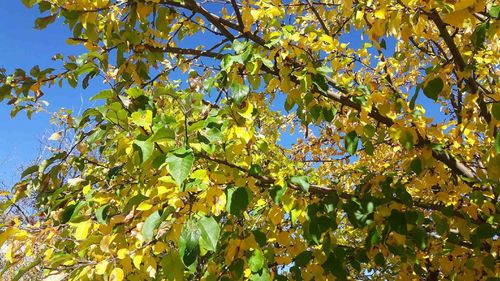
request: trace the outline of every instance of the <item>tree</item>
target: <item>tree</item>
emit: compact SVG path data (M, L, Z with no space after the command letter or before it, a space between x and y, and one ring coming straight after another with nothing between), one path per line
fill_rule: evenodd
M13 73L0 72L0 99L11 103L13 116L22 110L30 115L39 109L50 86L64 83L85 88L94 81L103 80L110 87L91 98L102 103L78 116L61 114L61 122L75 141L69 149L57 151L39 165L28 168L13 189L12 204L26 196L36 196L38 214L29 223L7 221L1 225L0 243L11 246L12 264L31 253L24 249L43 244L43 254L36 261L45 274L61 274L72 280L172 280L193 279L220 280L323 279L418 279L495 280L499 275L499 182L500 166L499 20L500 7L489 0L401 1L284 1L102 0L92 1L22 0L29 7L37 6L41 13L34 26L41 29L56 21L66 24L72 34L67 43L84 46L88 51L78 56L56 56L63 70L33 68L28 72L17 70ZM362 36L361 42L348 42L353 36Z

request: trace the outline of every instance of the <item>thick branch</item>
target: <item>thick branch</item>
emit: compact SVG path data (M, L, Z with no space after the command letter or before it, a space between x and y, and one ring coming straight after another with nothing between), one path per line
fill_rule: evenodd
M452 55L458 70L461 71L465 70L467 65L460 52L455 42L451 36L448 32L446 28L446 24L444 23L436 10L431 11L433 12L427 13L427 15L435 24L438 29L440 34ZM491 116L487 108L486 104L482 95L480 95L478 100L480 111L481 116L489 123L491 122ZM479 89L477 83L472 76L466 79L466 83L472 93L477 94Z

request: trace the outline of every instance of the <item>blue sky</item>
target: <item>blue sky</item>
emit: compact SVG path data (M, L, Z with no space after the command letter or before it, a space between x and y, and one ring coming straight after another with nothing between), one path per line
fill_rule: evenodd
M58 52L65 55L82 53L82 48L70 46L65 43L69 33L64 25L58 24L50 25L47 29L40 31L33 28L38 12L36 8L28 9L18 0L10 0L5 2L0 10L0 68L6 68L9 74L15 68L31 69L34 65L40 65L41 68L52 67L60 67L60 63L51 61L52 56ZM8 187L19 179L19 168L28 166L39 154L43 142L55 129L50 124L50 115L46 113L34 114L32 120L28 120L23 112L19 113L14 119L10 118L10 108L4 103L0 103L0 182ZM80 88L74 89L67 87L53 87L45 91L45 98L50 104L47 109L51 111L56 111L61 107L67 108L77 112L83 107L88 106L88 98L97 92L100 85L92 85L85 90Z

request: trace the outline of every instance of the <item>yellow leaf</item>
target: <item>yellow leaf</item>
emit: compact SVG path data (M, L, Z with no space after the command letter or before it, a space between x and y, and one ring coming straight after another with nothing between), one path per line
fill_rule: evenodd
M51 135L48 139L48 140L55 141L60 140L62 136L62 132L60 131L58 132L56 132Z
M141 255L135 255L133 258L133 262L134 266L138 269L140 269L140 267L142 260L143 256Z
M106 272L109 262L106 260L104 260L100 262L96 265L96 268L95 273L98 275L104 275Z
M386 10L384 9L379 9L375 11L375 18L381 19L385 19L386 17Z
M127 256L129 255L129 250L125 248L123 248L119 250L118 249L117 256L119 259L123 259Z
M82 222L77 224L77 226L74 235L75 239L79 240L83 240L87 238L89 233L89 231L92 226L92 222L89 220Z
M145 211L150 210L153 206L152 204L147 201L143 201L145 202L140 203L138 207L137 206L137 210L141 211Z
M111 273L110 277L110 281L122 281L124 278L124 273L122 269L120 268L115 268Z
M456 27L462 27L465 20L473 16L467 9L463 9L465 10L460 10L447 14L443 17L443 21L446 23Z
M473 5L474 5L474 0L461 0L456 3L455 3L454 7L455 11L457 11L465 9Z

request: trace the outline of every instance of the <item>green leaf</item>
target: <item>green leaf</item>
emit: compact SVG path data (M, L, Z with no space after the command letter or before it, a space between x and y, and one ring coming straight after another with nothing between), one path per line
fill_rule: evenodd
M24 170L22 174L21 173L21 178L25 178L28 175L30 175L38 171L39 167L38 165L35 165L31 166Z
M145 141L139 140L135 140L134 143L135 146L139 148L141 159L141 160L143 163L147 161L153 155L154 147L154 143L148 140L143 140Z
M347 280L347 275L345 266L342 258L332 253L331 252L327 259L322 265L322 266L325 271L325 272L329 272L335 276L337 278L334 280Z
M475 235L480 239L488 239L492 237L498 233L489 223L484 223L480 225L479 225L475 231L474 232Z
M411 132L404 130L399 137L399 141L402 146L406 149L411 151L414 145L414 139L412 134L411 133Z
M422 228L420 227L418 227L413 229L413 239L416 245L419 249L424 250L427 246L427 235L426 231Z
M486 33L489 27L489 23L487 22L485 22L476 27L471 37L471 41L476 49L478 49L483 48L486 37Z
M44 29L45 28L50 24L54 22L56 18L56 14L48 16L38 18L35 20L35 24L34 28L40 30Z
M155 142L167 139L171 139L171 140L175 139L175 133L172 129L164 127L163 127L159 129L158 129L151 138L150 140L151 142Z
M109 211L110 205L104 205L102 206L96 210L96 218L98 222L102 224L106 224L107 223L107 219Z
M494 5L496 6L492 6L489 12L489 15L493 18L499 19L500 17L500 5Z
M391 215L387 218L388 222L392 229L393 230L398 233L404 235L406 235L407 231L406 220L405 216L402 212L395 210L391 210Z
M184 280L184 266L182 261L177 251L170 251L161 261L161 269L163 276L165 276L167 280L172 281L180 281Z
M415 108L415 104L418 97L419 92L421 88L421 84L418 84L415 90L415 92L411 100L409 105L410 109L414 110L413 109Z
M492 104L492 108L491 112L495 119L500 120L500 103L494 103Z
M290 180L291 183L300 187L302 191L307 192L309 191L310 185L308 181L308 177L306 176L292 176Z
M237 81L233 81L231 85L231 90L234 101L237 105L241 104L241 103L244 99L249 93L250 91L249 87L245 84L236 82Z
M185 222L181 231L179 242L179 252L183 262L186 267L189 267L194 264L199 254L200 250L199 246L200 230L197 223L190 219Z
M279 204L281 200L282 196L283 197L287 190L287 187L275 186L274 186L269 189L269 193L271 197L276 204Z
M311 241L318 245L320 244L322 235L324 233L332 226L332 220L325 216L321 216L317 217L315 216L311 218L310 219L308 227L308 235Z
M96 95L90 98L91 101L93 101L101 99L109 99L115 97L116 95L113 90L109 89L108 89L100 92Z
M137 194L139 195L136 195L127 201L127 202L123 210L124 213L127 213L131 211L134 207L139 205L139 204L149 198L141 194Z
M295 257L295 265L301 267L305 267L310 261L313 257L312 252L307 250L300 253L300 254Z
M332 122L335 117L337 113L337 111L336 107L332 106L331 108L323 107L322 112L324 119L328 122Z
M418 175L423 171L422 162L422 161L418 156L411 161L410 166L411 170L417 174Z
M377 265L382 266L385 264L385 259L383 254L381 253L379 253L375 256L374 260Z
M67 206L64 211L62 215L61 222L62 224L66 223L70 220L73 215L74 211L76 207L76 204L72 204L68 206Z
M252 164L249 170L249 175L255 176L259 176L263 174L262 167L260 165L256 164Z
M498 154L500 154L500 131L498 132L497 133L495 140L495 149Z
M220 234L220 228L216 220L212 217L204 217L198 221L198 226L201 231L201 237L200 244L202 244L206 250L215 252L219 238Z
M124 165L122 164L123 165L116 166L110 169L109 170L107 174L108 179L111 179L118 175L121 170L123 169Z
M359 138L356 132L354 131L352 131L347 134L346 135L344 139L344 145L346 150L350 155L354 155L356 153L358 145L359 139Z
M191 171L192 167L194 163L194 155L191 149L180 148L168 154L166 160L168 167L169 172L179 187L180 187Z
M264 266L265 260L265 258L261 250L259 249L257 249L253 251L252 255L249 259L248 261L248 265L252 272L257 272L261 270Z
M266 268L259 273L255 273L251 275L249 279L252 281L271 281L271 277L268 269Z
M241 280L244 270L244 262L242 259L238 259L234 261L233 261L229 267L230 272L233 279L229 279L232 280Z
M254 237L256 242L262 247L266 245L267 237L266 239L266 234L258 230L253 230L252 233Z
M443 89L444 88L444 84L441 78L437 77L427 82L423 90L424 90L424 94L429 98L435 101L436 101L439 95Z
M228 189L227 193L227 205L226 207L229 213L236 216L242 216L243 213L246 209L250 201L249 195L245 187L240 187L238 188L234 188Z
M21 279L27 272L36 266L41 263L42 259L40 258L36 258L34 261L27 265L19 269L15 276L10 280L15 281L17 281Z
M313 83L317 88L320 92L325 93L327 92L329 87L325 78L322 74L315 74L314 76L313 74L312 81Z
M154 233L157 228L161 222L161 218L160 211L156 211L151 214L148 217L145 221L142 228L142 234L146 241L151 241L154 237Z

